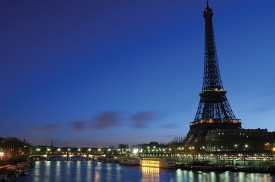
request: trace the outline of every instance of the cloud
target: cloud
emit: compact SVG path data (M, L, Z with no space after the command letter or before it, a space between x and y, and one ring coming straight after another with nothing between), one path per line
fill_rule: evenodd
M41 127L34 127L31 129L40 133L43 133L54 130L60 127L58 124L50 124L48 125L43 126Z
M69 123L74 131L95 130L101 130L108 129L113 127L122 126L121 120L130 120L134 128L146 128L151 121L156 120L157 116L156 112L150 111L145 111L132 114L129 116L125 118L123 118L121 112L115 111L103 111L105 112L98 113L95 117L90 120L84 121L80 120L74 121ZM58 128L61 126L58 124L52 124L44 126L31 128L34 130L40 132L47 132ZM168 125L165 127L172 127L172 125ZM92 122L92 127L91 125Z
M172 124L167 124L161 126L164 128L175 128L179 127L179 125L174 123L170 123Z
M154 112L150 111L143 111L145 112L140 112L132 115L130 118L131 122L132 121L134 129L135 128L145 128L148 124L151 121L155 119L156 119L156 114Z
M252 109L251 112L254 113L264 113L272 111L275 109L274 105L270 104L270 105L265 104L267 105L262 105L258 106L257 104L256 108Z
M119 120L121 117L119 112L113 111L108 111L98 114L93 120L93 122L95 122L93 126L93 129L101 130L104 129L118 126L120 125Z
M72 121L72 126L74 130L79 131L86 129L85 128L85 122L81 121L74 121L73 123Z

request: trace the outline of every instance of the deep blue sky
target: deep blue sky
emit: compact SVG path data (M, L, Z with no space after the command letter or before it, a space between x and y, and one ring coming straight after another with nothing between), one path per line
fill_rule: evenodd
M0 136L24 138L34 145L50 145L52 140L56 146L84 146L101 147L123 143L131 145L157 141L161 143L167 143L175 137L184 137L189 130L189 122L193 121L200 99L199 95L202 85L204 53L204 19L202 15L206 5L205 0L117 0L57 1L53 0L41 1L10 1L0 1L0 118L1 122ZM222 80L230 104L236 117L241 119L243 128L266 128L270 131L275 131L275 50L275 0L222 0L210 0L209 4L214 12L213 20L217 50Z

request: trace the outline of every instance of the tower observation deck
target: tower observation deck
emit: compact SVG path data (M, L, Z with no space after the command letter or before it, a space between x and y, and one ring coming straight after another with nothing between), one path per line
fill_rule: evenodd
M203 12L203 16L205 20L205 41L204 64L204 70L202 90L200 94L200 100L198 108L195 117L194 121L190 123L190 129L184 140L185 144L196 146L201 146L204 144L205 138L209 130L220 129L236 129L241 128L241 124L240 119L236 119L236 118L231 108L226 96L226 92L223 87L222 80L220 74L217 56L216 49L212 19L213 15L213 11L209 6L207 0L207 7Z

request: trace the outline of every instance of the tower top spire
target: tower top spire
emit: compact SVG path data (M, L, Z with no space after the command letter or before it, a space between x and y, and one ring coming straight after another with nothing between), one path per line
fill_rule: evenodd
M213 12L211 8L209 7L208 0L207 1L207 6L203 13L203 16L206 17L207 17L207 15L211 17L213 16Z

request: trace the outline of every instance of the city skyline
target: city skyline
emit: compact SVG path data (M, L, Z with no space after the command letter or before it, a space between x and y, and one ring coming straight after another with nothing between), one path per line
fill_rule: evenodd
M2 84L0 95L1 137L14 137L23 138L35 145L50 145L53 140L55 146L83 147L87 146L102 147L122 143L132 145L151 142L168 143L176 137L184 137L189 130L189 123L194 120L199 101L203 78L204 54L204 24L203 11L206 6L206 1L159 1L153 0L148 2L142 1L90 1L80 3L75 1L20 2L14 1L0 2L1 27L0 58L1 63L0 80ZM242 127L251 129L266 128L270 131L275 131L273 124L275 107L274 66L275 30L273 9L275 2L268 0L260 2L253 0L248 3L243 0L238 2L210 0L209 4L214 13L213 21L219 65L224 88L235 116L242 121Z

